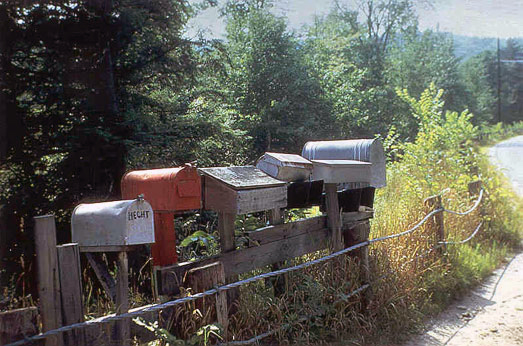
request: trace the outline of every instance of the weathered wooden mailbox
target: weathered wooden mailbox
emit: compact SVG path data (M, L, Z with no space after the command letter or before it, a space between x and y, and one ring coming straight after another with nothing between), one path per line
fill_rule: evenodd
M153 211L150 204L146 201L140 198L139 199L87 204L81 204L76 207L73 212L71 221L72 233L72 241L79 244L86 252L90 248L105 248L126 246L155 243L153 217Z
M176 242L176 235L174 227L174 214L201 208L201 183L195 167L188 165L182 167L133 171L126 174L121 180L122 197L127 198L141 194L150 202L154 211L155 235L156 242L152 246L153 265L158 266L164 266L177 263Z
M253 166L239 166L235 167L202 168L197 170L202 176L203 203L204 209L233 214L244 214L285 207L287 203L287 187L285 182L275 179Z

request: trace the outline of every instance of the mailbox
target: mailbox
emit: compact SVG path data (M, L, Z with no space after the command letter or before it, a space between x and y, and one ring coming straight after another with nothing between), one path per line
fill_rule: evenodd
M106 246L123 246L154 243L155 241L153 217L153 210L150 204L146 200L141 199L85 204L80 204L74 209L71 220L72 234L72 241L77 243L81 246L97 247Z
M201 208L201 183L195 167L188 165L182 167L134 171L127 173L122 179L121 183L122 197L127 198L141 194L150 202L154 212L155 233L156 241L151 248L154 265L159 266L171 265L177 262L176 245L176 235L174 227L174 215L182 212Z
M311 142L307 142L303 148L302 152L302 156L309 160L356 160L371 163L369 185L376 188L383 187L386 185L386 166L384 150L381 141L377 139L361 139L357 140L318 141Z
M287 187L285 182L275 179L253 166L238 166L236 167L226 167L206 168L198 169L199 174L202 175L203 195L203 199L204 209L233 214L244 214L262 211L277 208L284 208L287 204Z
M294 181L298 181L309 180L313 169L313 164L308 160L298 155L267 152L257 160L256 167L271 176L277 179L289 182Z
M313 173L313 179L318 180L322 180L326 183L334 183L338 184L343 183L350 183L363 182L370 183L371 177L371 163L352 160L311 160L314 166Z

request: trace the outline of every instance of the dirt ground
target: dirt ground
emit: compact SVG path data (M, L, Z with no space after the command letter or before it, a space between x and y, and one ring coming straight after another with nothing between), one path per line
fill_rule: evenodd
M463 345L486 346L499 345L508 346L523 345L523 247L517 253L511 257L482 284L471 292L454 303L446 310L427 323L425 332L413 338L403 346L433 345ZM511 181L515 190L523 196L523 140L523 135L498 144L490 149L491 160L501 168Z

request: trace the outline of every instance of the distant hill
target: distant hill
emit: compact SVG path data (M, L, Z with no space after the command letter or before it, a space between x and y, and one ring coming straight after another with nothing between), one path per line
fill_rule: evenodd
M497 38L476 37L457 35L453 35L454 41L454 51L456 56L462 58L463 61L482 52L487 50L491 50L495 51L497 48ZM500 42L501 47L505 46L506 39L501 39ZM523 38L517 38L516 40L523 46Z

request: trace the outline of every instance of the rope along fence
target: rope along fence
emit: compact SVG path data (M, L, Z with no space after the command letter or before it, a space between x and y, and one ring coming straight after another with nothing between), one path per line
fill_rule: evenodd
M459 212L441 208L436 209L427 214L424 218L411 228L402 232L367 240L320 258L294 266L262 274L210 289L204 292L162 303L139 308L131 312L117 315L109 315L105 317L61 327L12 343L5 346L16 346L29 344L33 342L74 330L84 328L95 324L121 321L127 319L140 317L147 313L158 312L165 309L193 301L225 291L249 284L254 282L296 271L325 262L372 244L404 236L414 232L433 216L442 212L446 212L461 216L470 214L480 205L485 190L481 189L478 198L472 207L468 210L464 212ZM466 239L462 241L450 242L440 242L434 247L427 252L414 258L403 264L403 266L422 256L426 256L437 248L447 244L461 244L466 242L473 238L478 232L482 224L480 223L474 232ZM253 343L263 338L273 335L279 330L288 325L285 325L277 329L262 334L249 340L225 343L222 345L237 345ZM377 282L393 274L389 273L380 277L372 283L368 283L363 285L346 295L344 299L359 294Z

